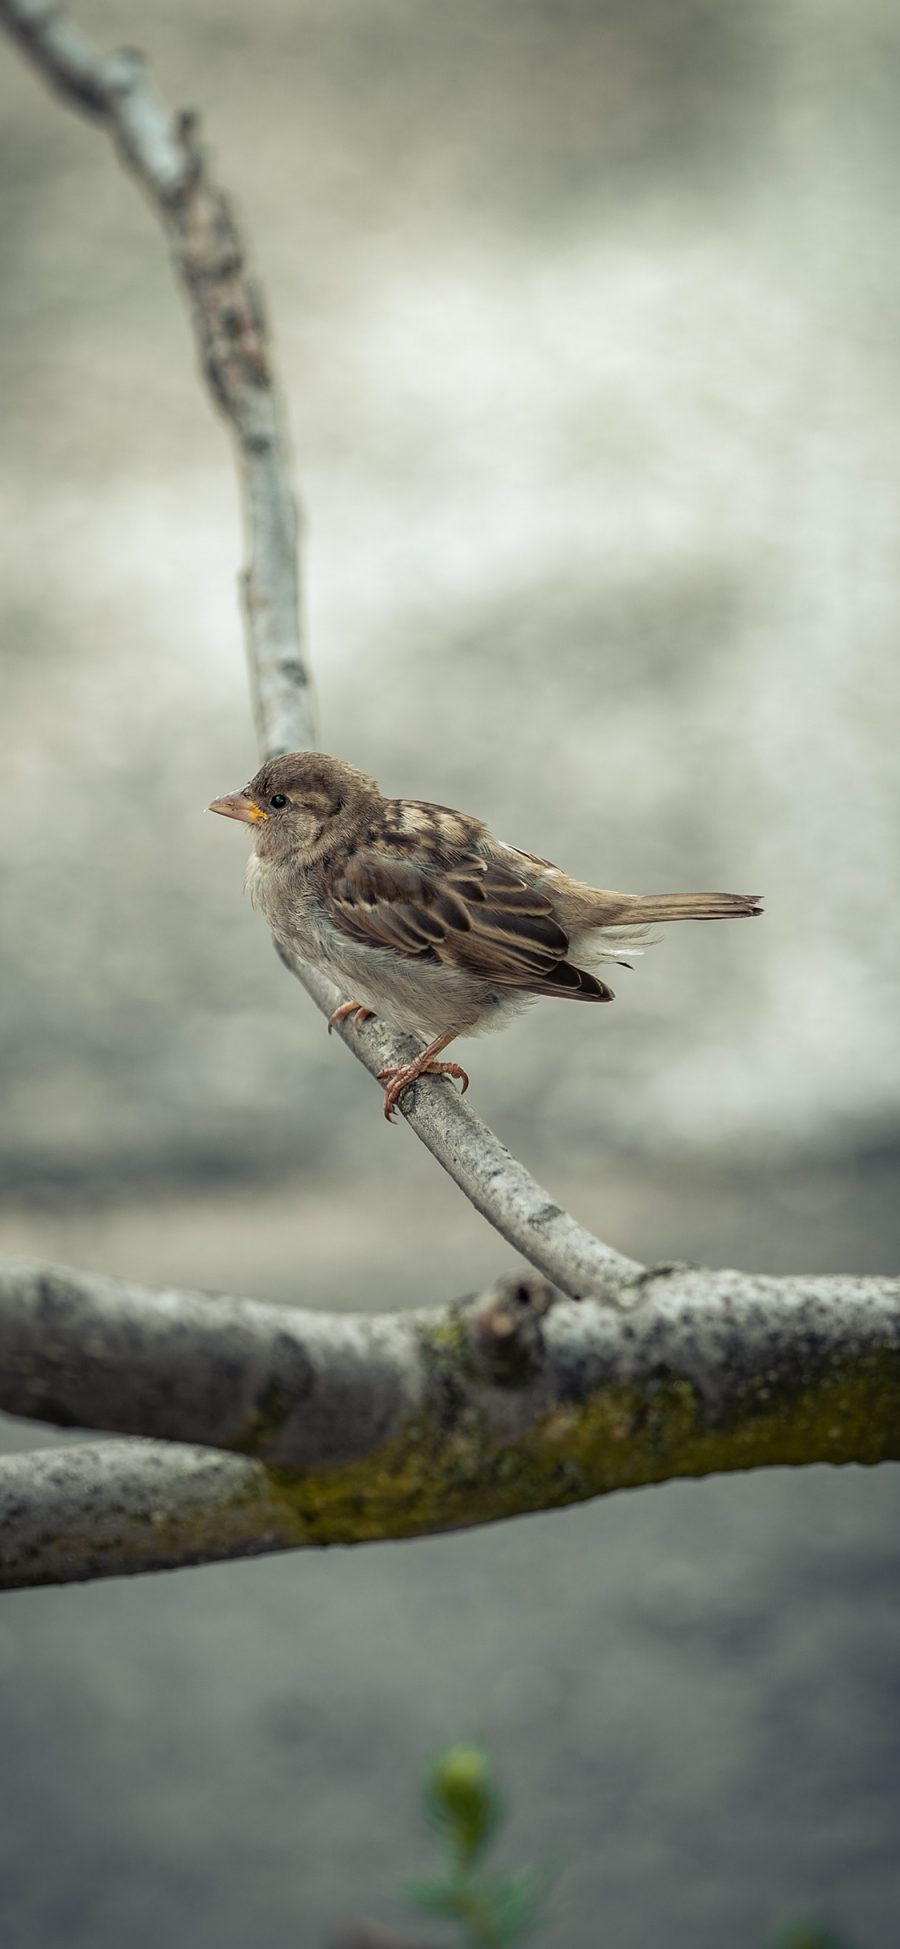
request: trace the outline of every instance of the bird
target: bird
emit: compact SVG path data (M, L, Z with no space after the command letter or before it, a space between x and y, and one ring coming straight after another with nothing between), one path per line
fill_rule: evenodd
M426 1041L414 1059L382 1071L385 1116L390 1122L405 1089L427 1074L468 1085L468 1075L458 1062L438 1060L454 1039L501 1027L538 996L592 1004L610 1003L615 994L597 970L649 945L660 922L758 916L761 896L713 892L636 895L600 889L579 881L551 862L499 840L481 819L437 803L384 796L375 780L343 760L311 750L269 758L243 788L214 799L208 810L248 824L253 841L244 884L268 922L283 959L319 966L348 997L329 1017L328 1029L352 1017L356 1026L375 1016Z

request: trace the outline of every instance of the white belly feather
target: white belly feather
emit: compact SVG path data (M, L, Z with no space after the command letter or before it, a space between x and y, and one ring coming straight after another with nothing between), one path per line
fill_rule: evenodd
M295 866L284 867L251 853L244 882L253 904L264 914L278 943L290 957L321 967L346 998L358 1001L396 1027L429 1039L443 1033L476 1034L500 1028L535 998L517 991L498 990L482 977L432 963L405 958L390 950L358 943L337 928L298 877Z

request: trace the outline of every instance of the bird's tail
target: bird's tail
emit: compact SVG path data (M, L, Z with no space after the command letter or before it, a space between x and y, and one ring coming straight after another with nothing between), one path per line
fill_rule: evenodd
M595 894L595 918L593 924L602 928L641 927L682 920L706 920L755 916L762 912L761 896L711 892L675 894L628 895L594 890Z

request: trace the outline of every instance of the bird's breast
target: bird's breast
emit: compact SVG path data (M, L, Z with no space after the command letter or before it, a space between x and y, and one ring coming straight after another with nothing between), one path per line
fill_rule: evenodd
M253 905L263 913L279 943L288 948L301 959L309 961L320 960L322 952L316 918L319 911L304 876L294 865L270 860L252 852L245 875L245 886Z

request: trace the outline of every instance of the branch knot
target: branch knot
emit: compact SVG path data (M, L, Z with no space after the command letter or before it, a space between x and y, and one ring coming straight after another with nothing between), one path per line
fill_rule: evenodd
M476 1362L494 1383L520 1386L533 1380L543 1365L545 1352L542 1321L561 1297L556 1289L539 1273L530 1273L498 1279L490 1289L470 1304L466 1314L468 1344Z

